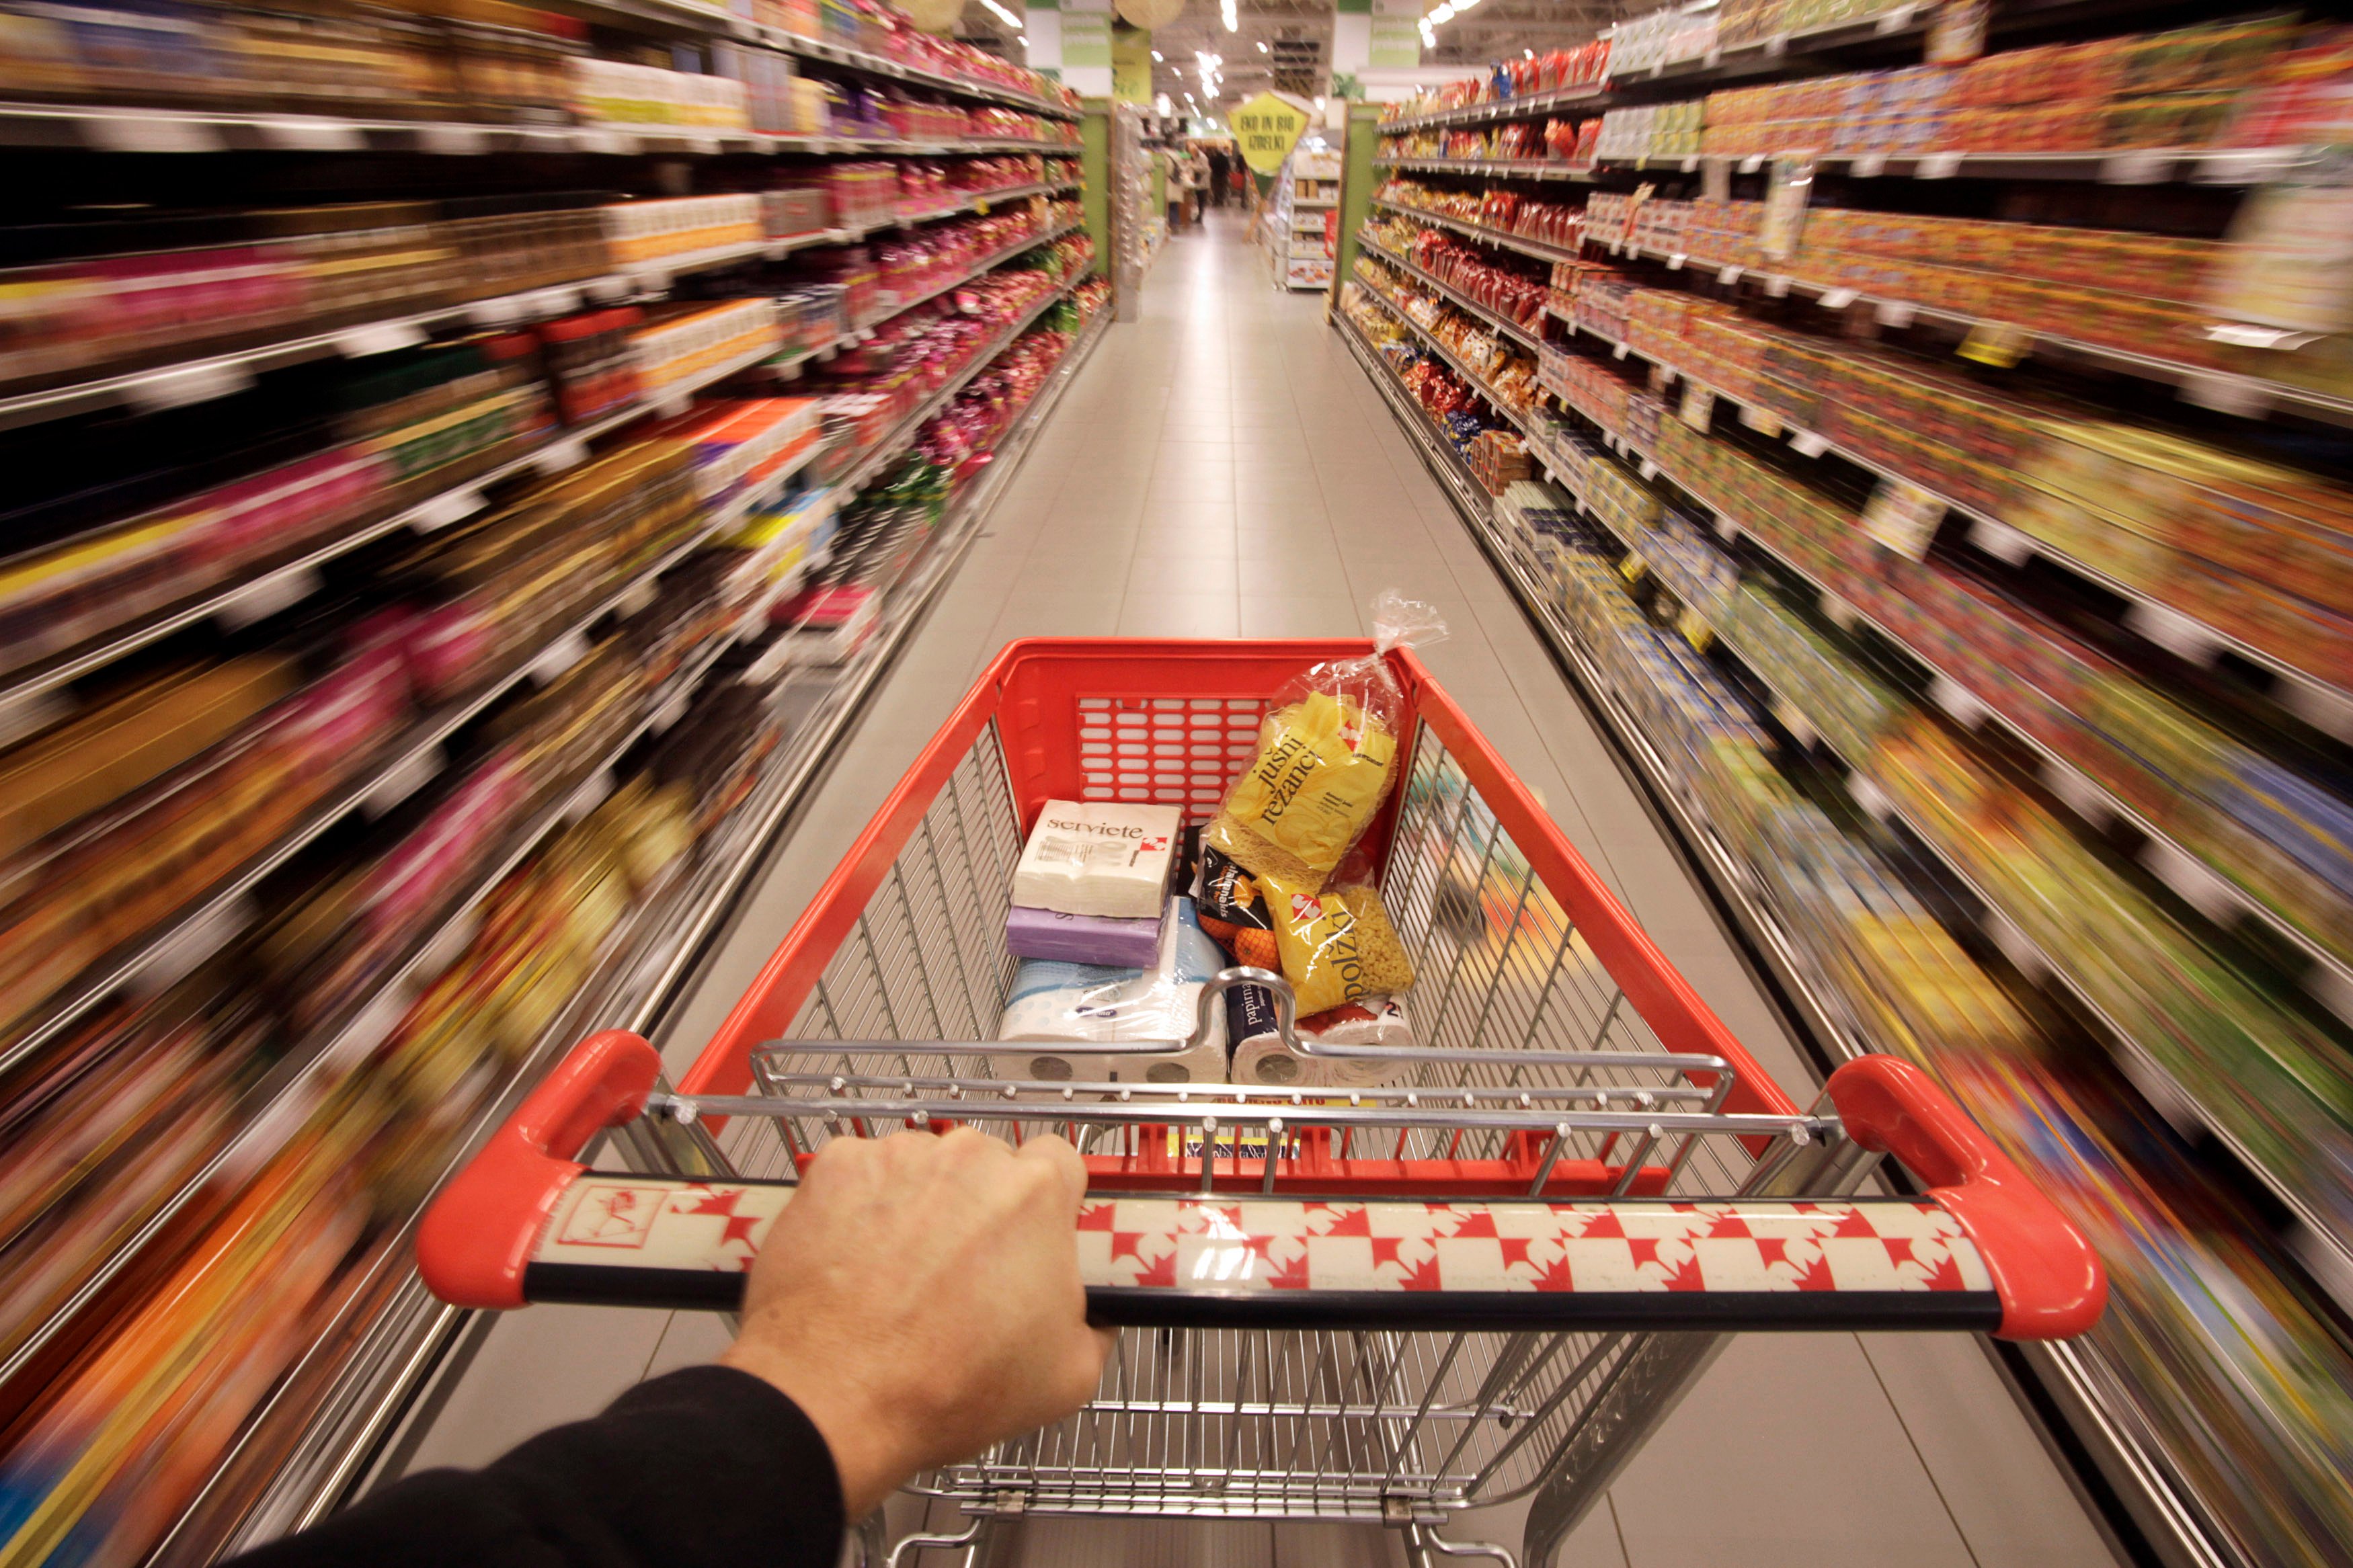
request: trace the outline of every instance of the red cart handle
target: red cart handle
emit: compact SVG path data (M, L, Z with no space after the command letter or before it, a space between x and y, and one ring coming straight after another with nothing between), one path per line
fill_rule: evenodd
M1865 1149L1890 1154L1928 1184L1929 1195L1958 1220L1978 1246L2003 1306L2000 1337L2016 1340L2065 1340L2087 1331L2099 1318L2107 1294L2105 1272L2092 1244L1923 1070L1891 1055L1870 1055L1840 1066L1826 1086L1846 1132Z
M573 1158L600 1131L637 1118L661 1070L660 1057L643 1037L611 1029L594 1035L573 1050L530 1095L429 1205L416 1239L419 1272L438 1297L455 1306L505 1310L526 1305L524 1269L554 1207L572 1182L587 1169Z
M1926 1198L1411 1202L1113 1194L1089 1198L1080 1218L1082 1268L1092 1321L1110 1325L1442 1329L1965 1329L2024 1339L2069 1338L2097 1320L2105 1281L2089 1245L1924 1073L1889 1058L1870 1058L1841 1068L1829 1087L1847 1131L1863 1148L1893 1153L1933 1184ZM600 1131L641 1114L659 1069L659 1056L639 1037L615 1030L591 1037L541 1085L429 1207L417 1243L419 1268L437 1295L456 1306L508 1309L536 1300L733 1310L763 1234L792 1194L783 1183L592 1173L571 1158Z

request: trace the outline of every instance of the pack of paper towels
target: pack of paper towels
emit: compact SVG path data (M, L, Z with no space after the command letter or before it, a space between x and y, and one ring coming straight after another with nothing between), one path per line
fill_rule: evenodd
M998 1078L1096 1082L1222 1082L1226 1074L1225 1021L1213 1016L1211 1031L1200 1044L1178 1054L1124 1056L1085 1051L1087 1042L1187 1040L1196 1027L1201 989L1227 963L1221 951L1200 929L1189 898L1170 898L1160 922L1159 948L1151 968L1139 970L1051 960L1027 960L1018 966L1000 1022L998 1038L1055 1046L1060 1048L1008 1054L996 1059Z

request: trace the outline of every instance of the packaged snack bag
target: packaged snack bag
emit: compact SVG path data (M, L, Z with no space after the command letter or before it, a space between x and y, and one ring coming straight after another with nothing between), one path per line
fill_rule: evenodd
M1272 970L1281 966L1273 932L1273 920L1266 897L1250 873L1224 854L1205 847L1201 854L1197 909L1200 927L1230 953L1238 963Z
M1322 892L1271 875L1260 879L1275 919L1274 933L1282 973L1293 988L1299 1015L1316 1014L1370 996L1398 994L1409 990L1414 979L1410 962L1395 932L1377 889L1367 880L1350 880Z
M1203 842L1254 874L1278 876L1316 891L1364 831L1388 794L1393 779L1404 709L1402 694L1380 655L1396 646L1443 635L1443 626L1431 608L1387 589L1375 601L1375 655L1314 666L1275 697L1261 729L1257 752L1230 789L1221 810L1204 833Z

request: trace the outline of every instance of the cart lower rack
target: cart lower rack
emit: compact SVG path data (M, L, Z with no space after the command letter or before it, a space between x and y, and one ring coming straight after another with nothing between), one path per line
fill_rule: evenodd
M435 1204L418 1244L427 1281L456 1304L506 1308L534 1300L733 1307L761 1237L825 1142L971 1126L1012 1141L1051 1131L1073 1141L1090 1168L1079 1249L1092 1318L1124 1332L1094 1397L1075 1416L913 1483L982 1519L1041 1512L1372 1520L1425 1531L1453 1511L1534 1494L1524 1554L1547 1557L1734 1331L1902 1328L2063 1339L2097 1319L2105 1285L2090 1247L1922 1073L1885 1057L1844 1065L1809 1110L1787 1098L1683 982L1409 651L1386 655L1410 704L1398 789L1370 834L1390 915L1419 978L1409 998L1419 1047L1337 1047L1296 1037L1279 977L1233 969L1205 989L1194 1038L1085 1047L1106 1070L1089 1082L1039 1077L1023 1047L992 1038L1013 969L1002 931L1023 833L1048 798L1152 800L1208 816L1253 748L1267 694L1314 660L1365 654L1365 643L1171 643L1101 640L1015 643L1001 655L901 784L675 1092L646 1042L613 1032L587 1040ZM1306 1080L1280 1089L1188 1079L1215 1035L1226 985L1267 985ZM1922 1198L1859 1195L1879 1158L1891 1153L1926 1187ZM615 1127L637 1170L589 1172L574 1156Z

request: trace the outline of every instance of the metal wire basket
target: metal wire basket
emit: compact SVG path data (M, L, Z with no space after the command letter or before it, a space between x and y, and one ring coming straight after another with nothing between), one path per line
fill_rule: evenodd
M1736 1329L1940 1328L2063 1338L2096 1318L2104 1285L2089 1247L1921 1074L1887 1058L1843 1067L1812 1109L1799 1110L1702 1005L1409 653L1388 655L1413 710L1400 786L1371 833L1390 918L1414 967L1414 1047L1335 1046L1296 1034L1281 977L1236 968L1205 987L1191 1039L1087 1045L1106 1071L1082 1081L1024 1072L1027 1049L993 1037L1014 968L1002 934L1024 829L1048 798L1155 799L1207 816L1255 742L1265 693L1314 659L1366 652L1365 645L1053 642L1008 647L909 773L676 1092L660 1087L651 1048L626 1035L593 1038L434 1209L419 1253L435 1288L468 1305L556 1299L732 1306L761 1230L826 1142L968 1125L1009 1140L1060 1131L1088 1157L1080 1256L1095 1321L1127 1326L1093 1400L1071 1418L913 1483L982 1519L1050 1512L1368 1520L1425 1531L1454 1511L1535 1494L1524 1552L1543 1562ZM1267 986L1303 1081L1274 1087L1190 1080L1233 984ZM618 1125L647 1174L589 1173L568 1159L602 1125ZM1929 1184L1921 1199L1851 1196L1890 1151Z

